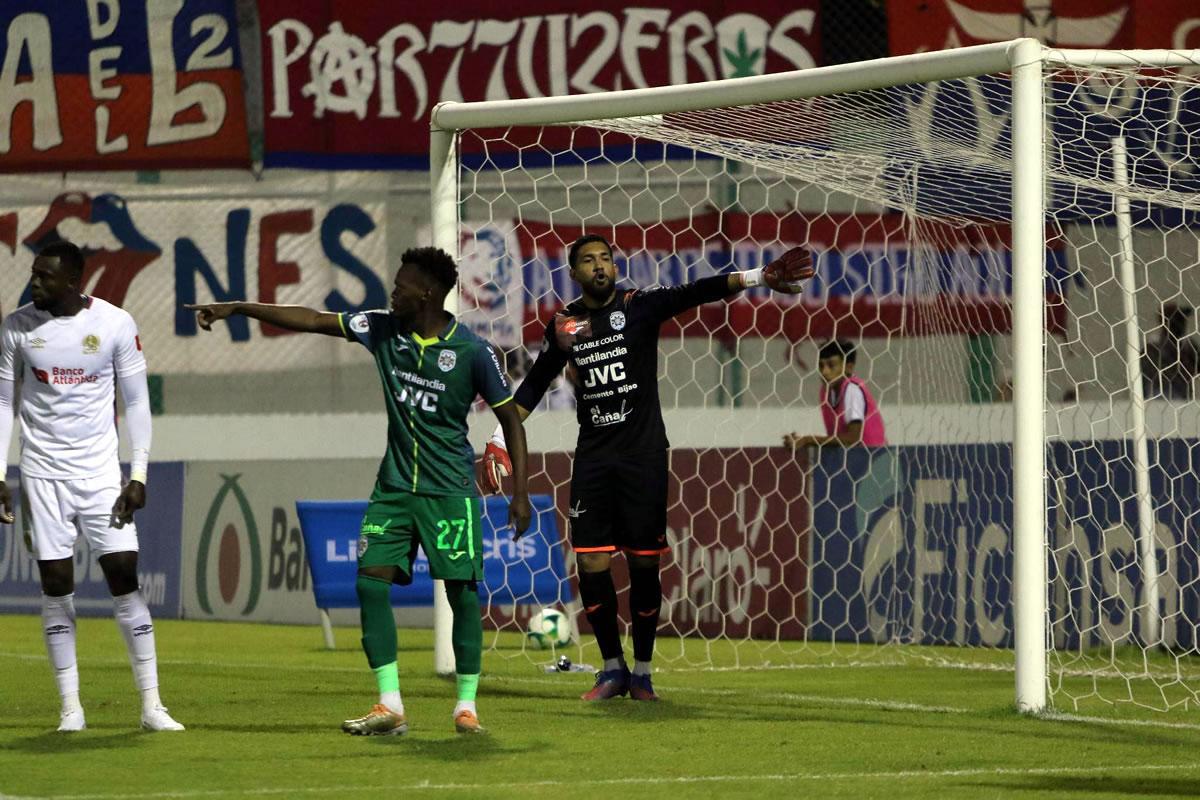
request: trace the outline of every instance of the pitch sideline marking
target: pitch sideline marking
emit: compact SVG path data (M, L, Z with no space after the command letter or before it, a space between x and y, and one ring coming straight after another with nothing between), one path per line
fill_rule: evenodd
M669 778L643 777L598 779L546 780L525 782L467 783L436 783L425 781L405 785L393 784L374 786L348 785L321 787L277 787L236 790L194 790L140 794L104 793L53 796L58 800L176 800L220 796L248 796L342 794L351 791L460 791L467 790L552 788L556 787L654 785L688 785L739 782L769 782L964 778L994 776L1018 776L1089 775L1117 772L1200 771L1200 763L1187 764L1123 765L1083 767L1013 768L1005 767L930 771L904 771L841 773L794 773L688 776ZM44 800L47 796L21 796L0 794L0 800Z

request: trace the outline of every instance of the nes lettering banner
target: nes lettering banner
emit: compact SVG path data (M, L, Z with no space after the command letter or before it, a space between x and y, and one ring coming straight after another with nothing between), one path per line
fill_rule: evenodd
M302 305L336 312L387 307L389 287L384 202L353 201L365 194L348 188L344 194L293 192L288 196L211 199L168 198L154 193L131 199L115 193L67 192L44 206L0 207L0 305L7 311L27 302L30 267L40 244L63 236L85 249L84 291L127 309L134 317L153 373L245 371L340 363L368 358L365 349L318 337L296 335L240 316L216 325L211 333L202 332L185 304L241 300Z
M0 5L0 172L81 170L240 167L250 164L235 0L199 0L48 2L33 0L7 0Z
M802 0L784 5L763 0L668 2L611 10L588 3L539 0L505 8L478 0L453 4L369 3L341 0L309 5L281 0L260 0L265 104L265 165L367 169L425 169L428 161L428 115L437 102L530 98L669 85L806 68L818 64L817 0Z

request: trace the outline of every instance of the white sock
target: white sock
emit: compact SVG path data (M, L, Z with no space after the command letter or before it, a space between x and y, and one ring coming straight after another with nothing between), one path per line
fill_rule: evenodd
M76 657L76 639L74 593L58 597L42 595L42 617L44 638L50 662L54 671L56 683L62 700L62 711L81 710L79 698L79 680Z
M609 672L622 669L626 666L623 658L604 659L602 670L606 672Z
M461 712L465 710L469 711L477 716L476 701L459 700L457 703L453 712L453 716L457 716Z
M125 595L114 597L114 615L125 639L136 685L142 696L143 710L149 710L161 705L158 690L157 664L152 619L142 594L139 590Z
M652 671L651 662L647 661L636 661L631 674L638 675L651 675Z
M404 708L400 693L397 689L396 691L389 691L381 692L379 702L384 705L397 714L404 715Z

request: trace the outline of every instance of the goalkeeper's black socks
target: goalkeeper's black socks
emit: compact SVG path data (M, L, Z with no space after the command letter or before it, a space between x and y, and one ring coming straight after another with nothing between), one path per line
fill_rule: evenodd
M630 592L629 599L634 657L636 662L651 662L653 655L656 635L662 603L662 593L660 569L657 564L647 567L631 563L629 571L630 579Z
M610 570L605 570L598 572L579 572L580 599L584 607L585 614L592 628L602 656L606 660L624 658L618 629L617 602L616 592Z

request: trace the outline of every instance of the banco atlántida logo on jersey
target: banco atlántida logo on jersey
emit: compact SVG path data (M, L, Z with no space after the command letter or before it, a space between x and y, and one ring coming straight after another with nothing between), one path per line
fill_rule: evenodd
M221 611L246 615L252 612L258 603L262 581L262 560L259 533L247 496L238 482L240 475L220 475L223 481L210 506L200 536L196 557L196 591L198 604L203 612L210 615L224 616Z

